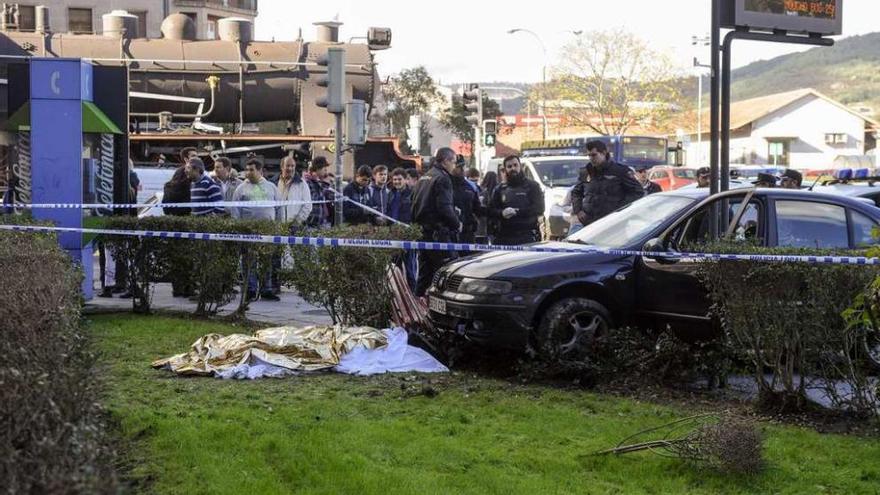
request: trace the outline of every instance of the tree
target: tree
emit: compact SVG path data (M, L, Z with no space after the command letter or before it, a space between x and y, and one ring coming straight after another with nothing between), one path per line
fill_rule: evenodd
M552 80L547 83L547 98L556 101L547 105L556 107L545 111L560 114L565 117L569 125L587 127L603 135L620 135L633 126L660 128L679 108L681 96L674 66L667 56L651 49L646 42L631 33L619 30L584 33L564 48L565 60L552 70Z
M443 114L441 118L441 124L463 142L473 143L474 139L474 126L466 121L467 112L462 99L460 95L453 95L452 100L452 104ZM483 119L495 119L503 115L499 105L496 101L489 99L484 93L482 97Z
M390 121L391 134L399 138L401 147L404 152L410 153L423 151L412 149L408 142L407 130L410 125L410 118L418 115L423 123L428 121L428 112L441 103L442 99L434 81L423 65L414 68L402 70L398 75L391 77L388 83L383 86L383 97L386 103L385 118ZM421 142L417 144L420 148L431 139L422 123Z

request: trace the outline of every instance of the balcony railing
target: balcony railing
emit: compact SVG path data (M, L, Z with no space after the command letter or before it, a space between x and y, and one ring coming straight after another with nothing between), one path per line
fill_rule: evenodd
M197 7L211 7L229 9L235 9L256 12L258 8L258 0L175 0L175 4L178 6Z

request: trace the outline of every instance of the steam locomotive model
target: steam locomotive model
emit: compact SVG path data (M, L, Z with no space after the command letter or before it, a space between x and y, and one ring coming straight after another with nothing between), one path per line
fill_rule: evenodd
M276 168L281 158L295 149L312 156L332 156L334 117L315 102L325 90L317 85L317 78L327 70L315 62L334 46L345 47L347 95L365 102L370 113L380 87L373 51L390 48L391 32L386 28L370 28L366 43L339 43L339 22L318 22L316 41L305 41L269 42L253 40L253 23L246 19L228 18L218 21L219 40L195 40L195 24L186 14L172 14L161 23L161 39L139 38L137 17L122 10L103 15L103 34L82 34L54 33L48 24L48 7L36 7L36 28L31 32L19 31L4 7L0 22L0 69L5 75L8 65L33 57L70 57L87 59L96 65L127 67L129 84L129 152L136 162L174 161L180 148L192 145L208 158L226 155L241 166L246 156L255 154L263 158L269 168ZM420 167L420 158L400 155L395 138L370 138L365 146L345 155L345 175L350 176L354 165L383 163L391 166ZM0 85L0 102L6 103L6 87ZM263 132L247 132L258 123Z

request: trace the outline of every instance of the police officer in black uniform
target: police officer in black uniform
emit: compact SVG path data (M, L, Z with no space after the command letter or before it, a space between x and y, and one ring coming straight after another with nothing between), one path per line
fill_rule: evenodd
M585 226L634 201L644 196L645 192L642 186L635 176L633 170L612 160L604 142L594 140L588 142L586 146L590 157L588 180L579 182L572 190L572 212L580 221Z
M537 183L525 177L519 156L511 155L504 158L503 165L506 175L506 182L497 188L488 207L488 216L499 220L497 234L492 242L502 245L520 245L540 241L540 233L537 219L544 213L545 204L543 194Z
M465 177L464 168L464 159L456 160L456 164L451 174L453 190L453 203L462 225L461 232L458 236L458 242L462 243L471 244L475 242L475 240L479 217L484 216L483 209L480 202L479 193L470 185Z
M462 226L453 206L453 188L450 174L456 163L456 154L452 149L443 147L438 150L427 173L420 178L414 189L412 203L412 217L414 222L423 228L423 241L434 242L455 242ZM454 251L421 250L419 258L419 271L415 295L424 295L431 283L434 274L446 261L457 256Z

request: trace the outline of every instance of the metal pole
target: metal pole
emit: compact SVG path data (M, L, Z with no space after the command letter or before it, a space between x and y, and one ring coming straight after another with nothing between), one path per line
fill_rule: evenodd
M719 172L719 100L720 100L718 79L720 70L719 63L721 11L721 0L712 0L711 17L711 72L710 83L711 87L710 96L710 140L710 194L716 194L719 190L718 186ZM712 224L717 230L717 223ZM718 234L716 229L712 234Z
M548 133L548 126L546 114L546 71L546 48L544 54L545 58L545 62L542 71L542 106L541 111L543 130L543 140L547 141ZM543 43L542 46L543 49Z
M698 142L697 155L698 167L703 166L702 137L702 74L698 73L698 109L697 138Z
M719 172L718 168L719 124L718 108L719 104L719 56L721 21L721 0L712 0L711 15L711 40L710 111L710 158L709 162L710 170L710 194L718 194L718 180ZM710 226L710 235L712 239L718 239L720 214L717 202L713 202Z
M344 198L341 193L342 189L343 164L342 160L343 134L343 113L335 113L336 126L335 137L335 169L336 173L335 182L335 188L338 193L336 198L335 209L335 225L338 226L344 222L343 213Z
M796 36L788 36L784 34L756 33L738 29L730 32L725 36L721 52L722 56L721 79L721 133L720 138L721 170L721 191L729 190L730 123L730 103L731 64L732 44L734 40L739 39L758 41L825 46L831 46L835 43L833 39Z

